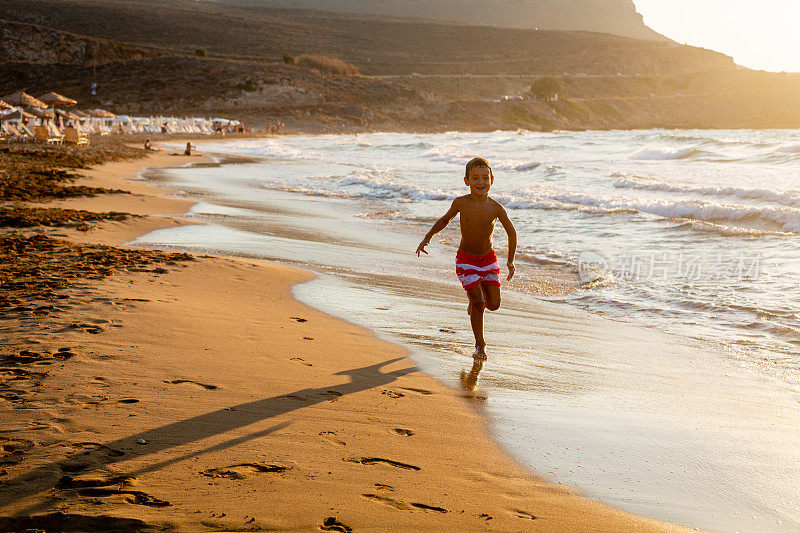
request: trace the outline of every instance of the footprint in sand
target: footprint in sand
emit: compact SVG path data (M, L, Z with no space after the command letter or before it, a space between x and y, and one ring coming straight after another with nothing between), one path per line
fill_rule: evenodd
M391 466L402 469L418 471L421 470L420 467L413 465L383 458L369 457L364 457L360 458L343 459L344 461L367 465L385 464Z
M343 446L346 446L346 442L340 440L336 437L336 433L332 431L324 431L319 433L319 437L320 436L332 443Z
M341 392L333 390L327 390L327 391L323 393L317 394L318 397L323 397L327 398L330 402L334 402L338 400L343 394Z
M306 366L310 366L309 367L313 366L313 364L308 362L303 359L299 357L294 357L290 358L290 360L295 361Z
M374 494L362 494L362 497L368 500L385 505L400 510L405 510L410 511L415 509L419 509L425 511L430 511L442 513L447 513L448 511L444 508L416 502L407 503L380 495Z
M215 385L201 383L196 381L183 379L177 379L175 380L165 380L162 382L169 384L192 384L198 386L207 390L217 390L219 387Z
M406 396L402 393L387 389L385 389L380 393L394 399L400 398Z
M302 323L307 322L307 319L299 317L290 317L290 319L295 321L299 323Z
M332 531L339 532L348 533L352 532L352 528L339 521L334 517L331 516L324 519L322 524L319 528L323 531Z
M65 360L75 356L76 354L71 348L67 347L58 348L57 352L53 354L53 357L58 360Z
M404 387L400 387L401 389L409 391L416 392L423 395L432 395L433 393L434 392L424 389L418 388Z
M82 496L95 497L106 497L120 495L124 496L124 500L131 504L142 505L153 507L165 507L171 505L169 501L159 499L140 491L119 489L103 488L82 488L77 490L77 493Z
M35 446L34 442L29 440L23 439L8 438L0 437L0 449L4 453L0 457L0 466L9 466L14 465L22 461L26 452Z
M415 433L412 431L407 429L399 428L394 428L393 431L399 435L406 436L413 436Z
M386 505L395 509L402 510L411 510L411 507L407 504L401 501L386 497L375 494L370 494L368 493L360 495L367 500Z
M282 398L290 399L298 401L305 402L309 401L309 398L306 397L301 395L289 394L291 395L282 396Z
M71 476L65 475L55 485L55 489L74 489L81 488L104 487L115 485L119 486L119 488L132 486L138 483L134 476L122 475L114 476L106 478L75 478Z
M287 467L269 464L245 463L224 467L208 469L200 473L207 477L217 478L240 479L244 479L260 473L281 473L286 471Z
M533 520L537 519L537 516L533 515L533 514L523 510L513 509L509 511L515 516L518 518L525 519L529 519Z
M84 324L72 323L65 329L79 329L91 334L100 334L105 329L95 324Z
M126 399L122 399L118 400L118 403L127 404L133 404L138 403L141 401L140 400L133 398L124 398Z

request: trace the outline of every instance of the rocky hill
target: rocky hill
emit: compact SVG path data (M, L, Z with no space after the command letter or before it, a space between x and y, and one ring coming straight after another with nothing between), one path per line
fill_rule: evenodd
M507 129L697 127L797 127L800 123L800 77L739 69L729 57L711 51L668 42L636 39L600 33L526 30L407 19L212 2L174 0L2 0L0 8L0 56L0 95L24 89L36 95L53 90L78 100L82 107L102 107L124 114L225 115L258 125L280 117L292 131L408 130L418 131ZM354 63L364 75L340 75L283 63L283 53L327 55ZM562 86L558 102L500 98L521 93L541 76L555 77ZM97 96L88 93L91 81L100 84ZM195 56L195 48L203 48L208 57Z
M139 46L155 46L191 53L197 46L205 49L210 56L258 60L279 61L284 52L332 55L355 64L366 74L448 73L452 74L539 73L556 72L669 74L705 70L735 68L729 57L707 50L661 41L635 39L600 33L525 30L365 15L247 5L229 2L174 0L4 0L0 4L0 17Z
M133 60L159 56L164 54L163 50L121 44L113 40L88 37L31 24L22 23L9 20L0 20L0 62L14 61L47 64L51 63L84 65L124 60Z
M399 0L390 2L373 0L226 0L232 3L313 9L347 13L374 14L401 17L410 17L467 23L471 25L534 29L599 32L637 38L663 41L668 40L645 25L632 0L496 0L488 2L484 0Z

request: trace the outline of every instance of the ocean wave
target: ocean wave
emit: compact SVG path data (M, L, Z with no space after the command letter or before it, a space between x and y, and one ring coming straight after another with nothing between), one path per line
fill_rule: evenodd
M712 161L731 161L731 158L725 156L717 153L696 148L680 148L676 149L656 148L645 148L632 155L630 159L639 160L681 160L690 159Z
M702 151L692 148L666 149L646 148L637 152L631 156L631 159L643 160L678 160L691 158Z
M395 196L399 196L410 199L445 200L452 197L452 193L438 189L430 189L389 180L378 180L373 177L369 177L351 176L343 179L340 184L345 187L355 185L367 187L373 193L360 195L375 198L383 198Z
M681 133L673 133L663 132L658 135L659 140L672 141L686 143L693 143L706 146L715 146L719 147L740 146L763 147L773 146L775 143L760 140L738 139L727 137L711 137Z
M610 198L585 194L560 192L548 192L534 190L530 197L512 197L501 195L495 197L499 202L508 207L522 209L558 209L586 211L600 213L643 213L670 219L688 219L715 223L719 226L730 226L722 222L737 223L743 228L753 230L749 234L770 232L772 234L790 233L795 234L800 233L800 209L789 207L756 207L719 204L695 200L678 202L635 200L614 197Z
M479 155L466 152L463 147L444 146L429 149L422 154L423 157L432 161L460 165L465 165L467 161ZM488 157L493 170L519 171L521 172L536 169L544 163L540 161L532 161L505 159L498 157Z
M614 183L615 188L646 190L705 195L732 197L747 199L761 200L791 207L800 207L800 191L783 191L758 188L720 187L698 187L687 185L674 185L651 178L620 173L611 174L618 178Z
M676 228L688 227L696 231L716 233L724 236L741 237L757 237L770 235L775 236L794 236L796 233L771 230L763 230L743 227L729 226L712 222L700 220L688 220Z
M303 194L309 196L332 198L356 198L359 196L345 194L341 193L310 188L301 186L278 185L272 184L266 184L258 186L261 188L271 190L286 192Z
M776 149L777 152L788 153L793 154L800 153L800 144L792 144L794 145L789 145L780 147Z

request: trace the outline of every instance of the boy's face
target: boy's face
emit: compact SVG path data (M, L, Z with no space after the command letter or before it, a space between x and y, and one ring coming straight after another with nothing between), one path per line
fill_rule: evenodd
M469 186L471 194L477 196L487 196L490 188L493 183L493 178L489 169L484 167L474 167L470 169L468 176L464 178L465 184Z

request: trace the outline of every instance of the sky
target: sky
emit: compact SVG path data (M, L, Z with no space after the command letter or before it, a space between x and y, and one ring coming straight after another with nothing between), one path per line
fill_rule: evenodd
M800 0L665 0L633 0L645 23L651 28L677 42L711 49L733 57L736 63L749 68L772 71L800 72Z

